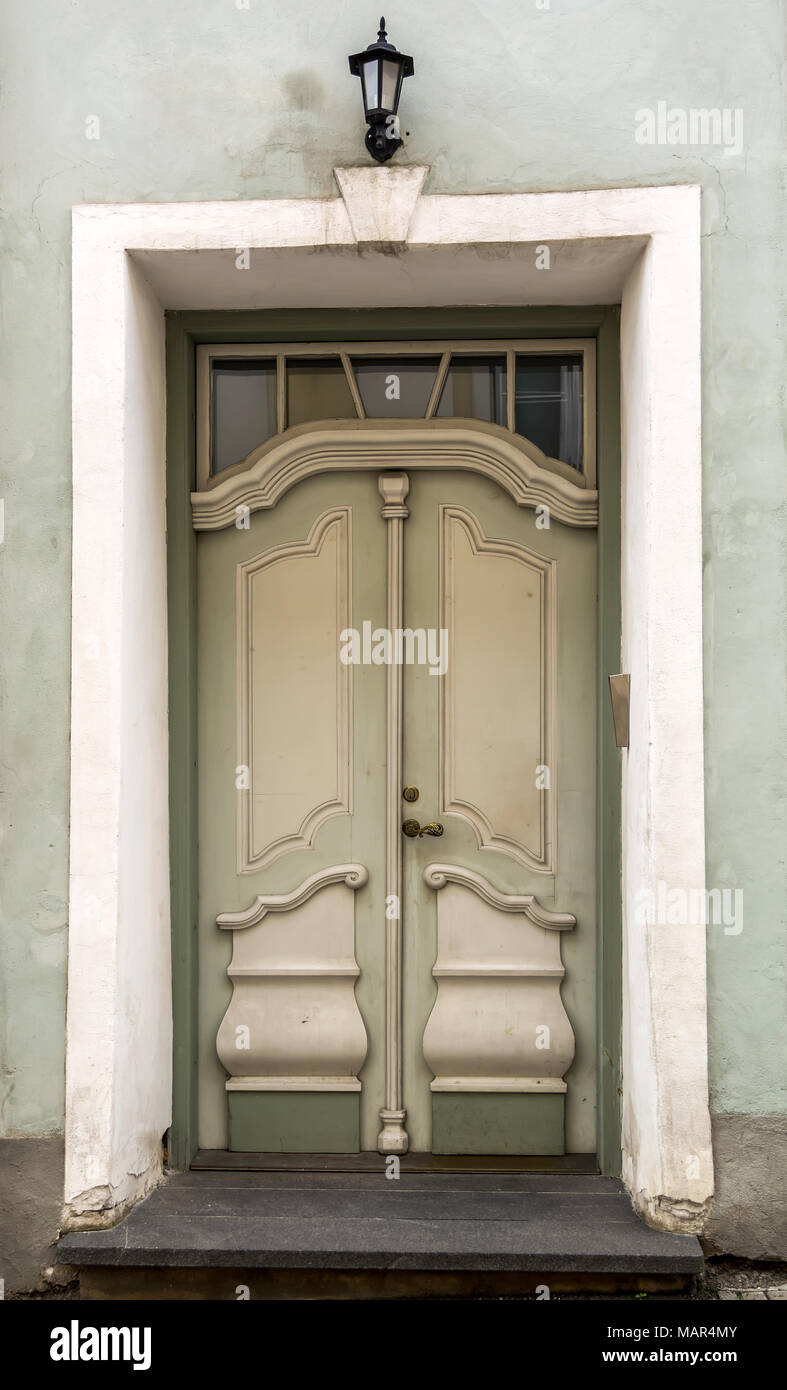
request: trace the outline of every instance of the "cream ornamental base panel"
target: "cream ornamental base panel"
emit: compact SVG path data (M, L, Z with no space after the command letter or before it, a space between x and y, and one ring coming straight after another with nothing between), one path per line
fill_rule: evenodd
M162 1177L162 1138L171 1118L172 1039L168 845L165 309L206 308L621 304L622 478L621 670L631 675L630 748L622 753L623 1040L622 1093L623 1174L634 1201L652 1223L672 1230L701 1229L713 1190L707 1074L706 941L702 924L662 927L638 921L638 895L662 882L704 889L700 310L700 189L686 186L468 196L424 193L428 171L400 168L339 170L340 195L332 198L76 207L73 212L72 296L73 544L70 860L64 1225L109 1224ZM539 272L537 248L554 247L550 273ZM249 249L250 271L235 268L238 247Z
M518 896L498 892L481 874L455 866L435 863L424 868L424 882L438 892L437 915L438 951L433 973L438 994L423 1037L424 1058L434 1074L431 1091L566 1093L564 1077L574 1057L574 1034L559 993L565 971L561 962L560 933L576 926L575 916L545 910L532 895Z
M358 1075L367 1053L366 1030L354 995L355 982L360 973L354 951L354 893L368 882L368 870L361 864L345 864L317 872L289 894L259 896L247 911L221 914L216 925L233 933L233 955L227 972L233 986L232 998L218 1032L216 1052L229 1075L226 1090L361 1091Z

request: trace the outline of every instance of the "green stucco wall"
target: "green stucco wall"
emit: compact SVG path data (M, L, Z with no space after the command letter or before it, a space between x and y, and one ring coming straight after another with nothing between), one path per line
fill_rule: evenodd
M388 16L391 41L415 54L416 76L405 85L403 128L412 133L398 161L429 164L429 192L529 191L690 182L704 189L704 494L707 823L708 885L744 889L744 931L735 936L711 926L709 960L712 1105L716 1115L772 1115L783 1109L784 817L784 754L785 532L779 319L784 283L777 242L783 219L778 180L783 131L778 100L784 12L778 0L497 0L401 1ZM378 12L359 0L248 0L133 0L6 0L0 22L5 71L3 94L2 435L5 538L0 549L2 856L2 1133L44 1135L62 1127L67 890L70 482L69 350L70 208L73 203L164 201L335 195L332 167L364 162L358 83L348 74L346 54L372 41ZM741 109L743 153L635 142L635 113L664 99L670 106Z

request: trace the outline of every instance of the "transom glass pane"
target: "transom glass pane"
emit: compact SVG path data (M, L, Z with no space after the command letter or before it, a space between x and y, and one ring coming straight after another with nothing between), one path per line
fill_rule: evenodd
M479 356L475 357L454 355L451 360L436 414L442 417L457 417L478 419L506 426L506 357Z
M583 465L583 367L581 354L517 355L515 393L515 432L534 442L546 455L561 460L581 473Z
M283 429L321 420L354 420L361 412L371 419L424 419L444 357L440 350L410 353L395 348L391 355L365 351L359 343L346 373L338 345L316 346L313 356L294 356L287 346L266 349L283 357L285 400L278 407L277 356L214 358L211 365L210 428L210 474L214 476L240 463ZM584 402L583 353L575 349L564 352L530 351L522 344L513 355L463 344L450 347L450 359L434 413L438 418L473 419L509 428L509 386L514 390L513 429L548 455L581 473L584 466ZM508 362L513 362L513 382L509 379Z
M246 458L249 453L276 433L276 362L256 359L223 359L212 366L211 419L211 471L214 475Z
M315 420L357 418L357 413L353 399L341 361L335 358L296 358L287 360L287 425L292 426Z
M407 356L398 358L354 359L353 364L364 409L368 417L395 418L419 418L424 417L435 381L440 358Z

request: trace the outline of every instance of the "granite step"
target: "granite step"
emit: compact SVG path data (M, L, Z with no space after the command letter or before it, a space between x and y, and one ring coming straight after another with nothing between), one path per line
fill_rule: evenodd
M589 1174L402 1173L399 1179L387 1179L382 1172L191 1172L170 1174L155 1191L112 1229L70 1232L59 1241L59 1261L73 1266L362 1270L505 1271L696 1275L703 1267L702 1250L696 1237L652 1230L638 1217L620 1180Z

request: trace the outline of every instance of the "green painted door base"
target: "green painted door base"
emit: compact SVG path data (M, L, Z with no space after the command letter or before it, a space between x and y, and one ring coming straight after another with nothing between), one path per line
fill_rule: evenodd
M531 1155L543 1156L564 1154L564 1096L560 1094L464 1094L439 1093L432 1096L432 1152L438 1154Z
M229 1130L229 1150L234 1152L327 1153L356 1153L360 1151L359 1092L248 1092L228 1092Z

